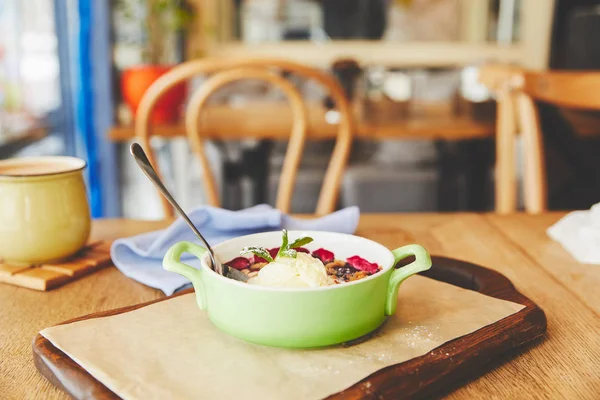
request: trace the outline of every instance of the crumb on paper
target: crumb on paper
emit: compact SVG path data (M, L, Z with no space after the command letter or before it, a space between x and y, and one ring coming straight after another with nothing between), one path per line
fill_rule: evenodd
M371 389L372 385L370 381L367 381L362 384L362 391L366 394L371 394L372 392L373 391Z

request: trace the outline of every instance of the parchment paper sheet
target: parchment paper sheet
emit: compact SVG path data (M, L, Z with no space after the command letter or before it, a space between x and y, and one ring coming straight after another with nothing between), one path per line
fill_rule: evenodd
M451 340L479 329L521 310L524 306L490 297L416 275L401 286L397 315L389 318L379 333L369 340L347 348L338 347L316 350L289 350L253 345L221 333L197 307L192 293L119 315L77 322L45 329L40 333L120 397L128 399L319 399L344 389L382 368L420 356Z

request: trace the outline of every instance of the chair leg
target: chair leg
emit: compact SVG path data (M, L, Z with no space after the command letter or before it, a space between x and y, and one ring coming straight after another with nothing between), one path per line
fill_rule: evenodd
M496 158L495 181L495 209L497 213L504 214L515 212L517 208L517 187L515 159L516 122L514 96L510 91L505 91L498 94L497 105L496 138Z
M527 212L535 214L541 213L547 210L547 184L544 147L540 125L538 112L532 99L523 93L518 93L517 98L519 120L525 147L524 156L524 196L525 208Z

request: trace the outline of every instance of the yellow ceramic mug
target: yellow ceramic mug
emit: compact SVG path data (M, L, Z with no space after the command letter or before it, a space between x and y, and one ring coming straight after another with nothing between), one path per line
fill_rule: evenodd
M91 220L83 176L83 171L86 165L85 161L71 157L33 157L31 158L17 158L0 161L0 259L7 263L26 264L37 264L59 260L74 254L84 246L89 239Z

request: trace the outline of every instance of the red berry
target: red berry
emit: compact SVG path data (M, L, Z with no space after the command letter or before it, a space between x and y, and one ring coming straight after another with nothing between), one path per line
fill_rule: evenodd
M280 247L275 247L277 248L272 248L268 250L268 251L272 258L275 258L280 249Z
M334 253L325 249L321 248L318 249L314 251L313 250L312 256L319 259L324 264L334 261Z
M379 266L375 263L371 263L359 256L356 255L351 257L346 260L348 264L349 264L354 268L372 274L379 270Z
M311 252L307 249L303 247L300 247L293 249L297 251L298 252L309 253Z
M250 264L250 260L248 258L242 257L237 257L232 260L226 263L225 264L232 268L239 270L246 269L244 268L249 268Z

